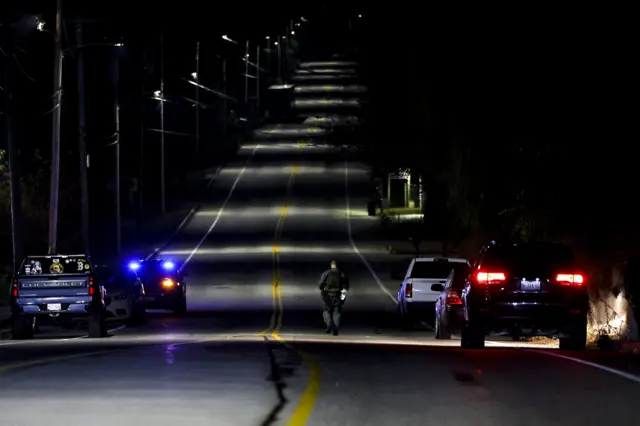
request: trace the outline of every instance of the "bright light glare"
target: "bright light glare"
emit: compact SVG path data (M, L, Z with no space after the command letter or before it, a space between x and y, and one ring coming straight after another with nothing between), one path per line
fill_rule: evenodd
M324 93L328 92L333 93L361 93L366 92L367 88L361 85L307 85L299 86L299 85L294 88L294 93Z
M167 261L163 263L163 269L168 270L173 270L175 267L175 263L171 261Z
M312 61L308 62L303 62L299 64L299 68L317 68L315 67L321 68L344 67L354 67L358 64L356 62L344 61Z
M289 128L284 128L278 127L261 129L255 132L257 133L273 135L284 135L282 136L295 135L318 134L326 133L326 130L319 127L313 126L303 126L305 127Z
M359 107L362 105L358 99L294 99L293 104L294 108L307 107L329 106L330 107Z
M280 215L282 212L282 205L277 206L251 207L239 209L224 209L221 216L231 217L235 219L248 219L252 220L266 216L273 215ZM347 214L346 208L303 207L298 207L292 206L287 208L287 217L298 216L344 217L346 218ZM219 211L217 210L205 210L197 212L195 216L203 216L218 217ZM351 216L368 216L366 211L359 211L351 211Z
M128 266L130 270L135 271L139 269L140 267L140 263L133 261L129 263Z
M274 246L270 245L264 246L240 246L213 248L201 248L197 251L195 256L207 256L212 257L228 255L238 256L236 255L247 256L277 253L284 254L319 255L326 256L326 255L353 254L353 248L349 245L335 246L331 247L321 243L319 243L314 246ZM175 249L163 251L162 255L179 256L189 256L193 250L191 247L184 249ZM389 254L388 250L382 246L374 248L359 248L359 251L364 254Z
M296 74L355 74L355 69L349 68L344 69L340 68L319 68L311 70L305 69L300 69L296 70Z
M290 165L286 166L283 165L278 167L274 166L267 166L263 167L255 166L250 166L245 169L244 174L253 175L269 175L282 174L287 175L292 172L292 168ZM297 175L306 174L323 174L327 173L344 175L344 169L340 167L336 168L330 168L323 166L301 166L297 168ZM242 170L242 168L228 168L220 171L220 175L238 175Z

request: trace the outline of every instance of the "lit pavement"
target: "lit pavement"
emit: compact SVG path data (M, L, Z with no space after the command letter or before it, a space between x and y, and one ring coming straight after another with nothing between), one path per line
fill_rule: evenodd
M458 341L436 341L428 330L402 331L396 324L393 283L387 280L392 258L381 245L367 237L377 220L366 215L367 170L360 164L346 161L341 152L300 142L290 135L286 141L278 137L277 127L268 137L246 145L216 180L206 203L162 254L188 264L188 316L182 317L154 312L147 326L117 330L106 339L71 338L78 333L24 342L0 341L0 424L15 425L176 425L259 425L263 424L320 425L537 425L634 424L630 411L640 390L640 382L559 357L571 354L520 343L527 349L507 348L514 343L493 341L486 350L460 350ZM328 336L323 332L317 278L333 259L352 279L340 336Z

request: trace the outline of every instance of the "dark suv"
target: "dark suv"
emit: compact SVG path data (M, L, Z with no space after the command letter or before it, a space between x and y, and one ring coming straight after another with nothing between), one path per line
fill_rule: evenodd
M461 335L461 347L474 348L484 347L485 335L510 335L515 338L533 336L559 336L561 349L583 350L586 346L587 332L587 315L589 303L585 277L578 269L572 252L567 246L551 243L500 244L493 243L483 248L474 264L462 290L463 320Z
M10 297L11 305L12 335L13 339L33 338L35 318L64 322L79 320L88 321L88 337L103 337L107 335L104 287L98 283L90 258L84 255L44 255L42 256L28 256L24 259L18 272L13 278Z

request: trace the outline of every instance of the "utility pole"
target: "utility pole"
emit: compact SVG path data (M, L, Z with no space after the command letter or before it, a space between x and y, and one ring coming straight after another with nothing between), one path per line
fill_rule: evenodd
M12 245L13 251L13 273L15 274L20 266L23 256L22 212L21 205L21 195L19 165L19 159L15 136L13 132L13 87L14 87L11 55L11 51L9 57L4 59L5 83L4 81L5 105L5 117L8 147L8 158L10 178L11 214Z
M120 118L119 91L119 63L118 52L115 51L113 75L113 79L115 91L114 99L115 113L116 141L115 139L116 160L115 165L115 209L116 221L115 225L116 229L116 252L119 256L121 253L122 240L121 213L121 158L120 135Z
M196 161L199 162L199 150L200 152L199 145L200 132L199 123L199 112L200 108L199 101L199 87L200 86L196 85L196 91L195 95L196 99L196 107L195 105L196 110L195 114L196 114L195 118L196 122L196 145L195 149L196 157ZM200 43L201 42L197 41L196 46L196 66L195 79L198 84L199 82L199 74L200 52Z
M160 145L161 155L160 173L161 185L161 215L164 216L166 211L165 188L165 133L164 110L164 34L162 30L161 35L161 43L160 66L160 75L161 81L160 96L161 130L161 141Z
M278 64L277 62L278 70L278 78L279 82L281 81L282 77L282 64L281 53L282 37L278 35L278 41L276 42L277 46L277 50Z
M87 152L86 137L85 82L84 75L84 63L83 48L77 50L77 79L78 101L78 141L80 176L81 202L81 225L84 253L90 255L90 218L88 180L89 157ZM76 45L81 47L83 43L82 30L83 24L79 21L76 25Z
M224 95L223 100L223 137L226 144L227 130L227 117L228 119L227 110L227 69L226 64L227 66L226 58L222 58L222 75L223 91Z
M138 185L139 219L141 224L144 216L144 200L143 196L144 182L144 167L145 163L144 158L145 148L144 150L145 136L145 128L144 123L145 111L144 100L141 99L140 104L140 131L139 154L139 180ZM143 52L143 67L141 79L141 94L145 94L146 60L146 52Z
M247 105L248 101L248 83L249 75L248 77L249 69L249 41L246 41L245 48L245 70L244 91L244 100L245 106Z
M62 0L57 0L54 60L54 105L52 122L52 150L50 188L49 221L49 242L48 252L52 254L57 252L58 199L59 194L60 162L60 140L62 96Z
M260 47L258 44L256 47L256 109L259 114L260 100Z

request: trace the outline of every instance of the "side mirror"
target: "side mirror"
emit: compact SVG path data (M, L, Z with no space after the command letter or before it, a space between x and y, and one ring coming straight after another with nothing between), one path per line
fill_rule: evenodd
M444 291L444 286L441 284L434 284L431 286L431 290L433 291L440 292Z

